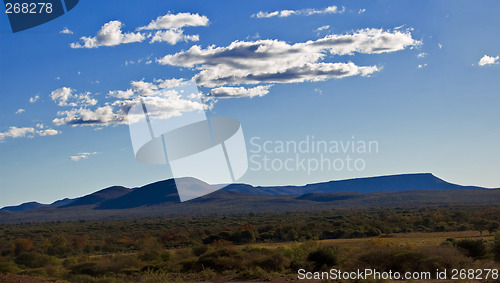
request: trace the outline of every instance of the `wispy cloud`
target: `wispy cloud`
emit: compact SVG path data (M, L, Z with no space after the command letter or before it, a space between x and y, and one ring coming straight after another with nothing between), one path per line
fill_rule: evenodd
M493 57L493 56L484 55L480 60L478 63L479 66L484 66L488 65L499 64L499 62L500 56Z
M132 33L134 32L124 33L122 32L122 28L123 24L119 21L114 20L104 24L94 37L81 37L81 43L71 43L70 46L72 48L96 48L102 46L112 46L129 43L145 41L146 37L143 33Z
M174 45L181 41L186 41L184 42L193 41L199 41L199 35L184 35L182 29L168 29L170 30L159 31L155 32L152 36L150 42L150 43L161 42L166 42L172 45Z
M59 32L62 34L73 34L73 31L69 30L66 26L64 29Z
M84 36L80 38L81 42L71 43L70 48L97 48L103 46L115 46L117 45L144 41L150 37L150 43L161 42L166 42L173 45L181 41L199 41L199 35L185 35L183 28L188 27L203 26L207 26L209 22L208 18L199 14L183 13L173 14L169 13L159 17L155 20L151 21L148 25L136 28L136 32L122 32L123 23L117 20L111 21L103 25L94 37ZM154 32L143 32L145 31L156 31Z
M29 101L30 103L34 103L39 100L40 97L37 95L33 97L30 97Z
M81 105L76 104L72 109L61 111L57 113L60 118L53 119L53 124L58 125L85 126L107 126L115 124L121 124L134 123L143 117L128 115L128 111L131 107L139 102L145 102L148 106L148 116L160 119L166 119L182 115L184 112L188 112L205 109L205 104L193 100L187 99L177 91L170 88L183 84L183 80L179 79L163 80L159 79L152 82L148 82L143 80L131 82L131 88L126 90L114 90L108 92L108 98L114 98L114 102L107 102L103 105Z
M427 53L423 52L418 54L417 53L417 58L423 58L427 56Z
M97 152L81 152L77 154L69 157L69 159L75 162L76 162L80 161L84 159L88 159L89 157L97 154Z
M14 126L9 128L9 130L4 132L0 132L0 141L1 141L7 138L32 138L36 136L50 136L59 134L62 132L52 129L36 129L32 127L14 127Z
M329 55L351 55L355 53L374 54L394 52L420 44L420 42L412 38L410 31L388 31L380 29L363 29L350 34L336 35L329 35L316 40L292 44L277 40L241 41L236 41L225 47L217 47L213 46L203 49L199 46L193 46L189 50L166 56L156 60L160 64L192 68L199 71L194 77L199 84L211 88L227 85L250 84L288 83L312 81L320 81L332 78L339 78L358 75L367 76L381 69L376 66L358 66L351 62L345 62L331 63L322 61Z
M237 87L221 87L215 88L211 90L210 95L216 98L227 98L252 97L256 97L256 96L260 97L265 95L269 93L269 88L273 85L267 85L263 86L258 86L253 88Z
M138 31L145 30L165 30L183 28L183 27L206 26L209 24L209 20L206 16L198 15L200 14L183 13L173 14L169 13L159 17L155 20L151 21L148 25L141 27L137 28Z
M97 100L91 96L89 92L78 94L74 94L75 90L68 87L62 87L51 92L50 97L55 102L60 106L91 106L97 104Z
M312 9L290 10L281 10L277 11L269 12L260 11L255 14L252 15L252 17L259 18L283 17L288 17L294 15L301 15L308 16L318 14L334 14L343 13L345 10L345 8L340 9L336 6L331 6L321 9Z
M27 110L23 109L18 109L16 112L16 114L21 114L25 112Z
M317 32L329 29L331 27L329 25L326 25L319 27L314 31L318 31Z

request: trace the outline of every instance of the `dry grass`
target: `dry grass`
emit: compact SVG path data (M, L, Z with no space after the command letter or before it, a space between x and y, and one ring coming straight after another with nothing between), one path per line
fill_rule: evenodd
M493 240L495 236L484 234L484 232L482 237L478 231L455 231L453 232L433 232L427 233L423 232L407 233L399 233L386 235L379 237L356 238L352 239L335 239L319 240L318 242L325 246L347 246L353 248L360 248L366 245L375 242L383 242L390 245L399 246L435 246L439 245L448 238L462 239L469 238L489 240ZM283 242L281 243L264 243L252 244L248 246L255 247L273 249L279 247L284 247L288 248L296 244L296 242ZM246 246L239 246L242 248Z

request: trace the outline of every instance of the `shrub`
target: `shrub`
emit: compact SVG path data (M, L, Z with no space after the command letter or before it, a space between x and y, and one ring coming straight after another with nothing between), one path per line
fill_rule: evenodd
M247 229L240 232L235 232L231 237L234 242L240 244L245 244L255 242L256 239L255 236L254 232L251 230Z
M14 254L17 255L27 252L33 249L33 241L30 239L21 239L17 238L19 239L15 239L12 249Z
M58 264L57 259L51 256L34 252L27 252L16 256L15 261L18 265L21 265L30 268L36 268L43 267L49 265L56 265Z
M458 241L454 242L455 247L456 247L466 255L475 259L480 259L485 257L487 252L486 246L486 242L483 240L479 240L466 239Z
M73 266L70 268L72 273L78 275L83 274L93 276L95 277L103 275L107 273L106 269L95 262L85 262Z
M323 248L317 249L317 250L310 253L309 254L307 258L310 261L314 263L315 269L315 270L319 270L326 266L328 268L333 266L337 264L337 257L335 249L330 247L331 248Z
M412 271L433 271L437 269L463 268L471 265L472 261L468 258L459 252L456 248L448 246L430 247L413 248L405 246L400 247L386 246L376 246L367 248L366 252L362 253L354 264L356 268L372 268L383 271L391 270L401 272Z
M14 262L10 261L0 261L0 274L5 273L16 273L20 271L20 270Z
M365 235L369 237L379 236L383 233L377 228L373 227L369 227L365 233Z
M208 249L209 248L205 245L198 245L193 247L192 248L193 254L197 256L199 256L205 253Z
M492 250L495 260L499 261L500 263L500 236L497 236L494 244Z
M282 254L278 252L275 252L269 256L266 257L258 262L258 266L267 271L271 271L282 272L290 265L290 260Z
M210 252L208 252L200 256L198 260L198 265L202 268L210 268L215 271L220 272L227 270L239 269L239 260L241 257L241 252L226 247L222 247Z

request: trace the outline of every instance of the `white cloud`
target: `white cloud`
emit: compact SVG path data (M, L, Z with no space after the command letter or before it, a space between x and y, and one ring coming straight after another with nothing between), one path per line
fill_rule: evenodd
M328 55L351 55L355 53L374 54L393 52L420 44L420 42L413 39L409 31L387 31L380 29L363 29L351 34L335 35L329 35L316 40L292 44L277 40L261 40L252 42L236 41L225 47L210 46L204 50L199 46L192 46L189 50L166 56L156 60L160 64L192 68L200 71L194 76L198 83L206 87L214 87L226 85L273 83L287 83L323 80L358 75L367 76L381 69L376 66L358 66L351 62L345 63L337 63L321 62Z
M124 91L120 90L116 90L110 91L109 90L108 95L119 99L128 99L134 96L135 94L133 90L132 89L128 89Z
M425 64L420 64L416 67L420 69L426 67L427 65L427 63L423 63Z
M88 159L90 156L95 155L98 153L96 152L81 152L76 155L72 156L69 157L70 160L77 162L83 159Z
M157 83L159 88L170 88L179 86L185 81L182 79L154 79L154 82Z
M251 98L257 96L261 97L269 93L269 88L273 85L266 85L264 86L258 86L253 88L235 87L219 87L212 89L210 93L212 97L219 98L230 98L249 97Z
M73 31L69 30L66 26L64 29L59 32L62 34L73 34Z
M147 30L156 30L156 32L152 34L150 43L159 42L166 42L173 45L181 41L199 41L199 35L185 35L182 27L208 26L209 20L206 16L202 16L198 14L184 13L173 14L169 13L159 17L151 22L146 26L137 28L138 31Z
M140 95L148 96L151 95L155 94L159 88L156 84L149 82L145 82L143 78L142 80L138 81L132 81L131 83L132 89L138 93Z
M86 108L75 108L70 110L64 111L59 111L58 114L60 116L66 116L62 118L55 118L52 122L56 125L60 125L67 124L75 126L82 125L98 125L121 124L126 124L126 118L124 113L114 113L113 107L109 105L99 107L93 110Z
M479 66L482 66L495 64L499 64L499 62L500 56L492 57L493 56L484 55L480 60L478 63Z
M0 141L4 140L6 138L22 138L26 137L28 138L32 138L36 136L43 136L56 135L61 133L61 132L53 129L49 129L43 130L42 129L38 130L32 127L20 127L22 128L14 127L10 127L8 131L4 132L0 132Z
M91 94L88 92L80 94L74 94L75 90L68 87L62 87L51 92L50 97L55 102L60 106L73 106L71 107L80 106L91 106L97 104L97 100L91 97Z
M72 99L73 94L72 93L74 90L68 87L63 87L52 91L50 96L53 101L58 103L59 106L68 106L68 100ZM76 106L76 104L73 104L69 106Z
M363 9L358 10L358 14L362 14L362 13L366 12L366 9L363 8Z
M47 129L45 130L40 130L36 132L39 136L51 136L56 135L60 133L58 130L52 129Z
M102 46L114 46L122 44L137 42L141 42L145 40L146 36L141 33L135 33L131 32L127 33L123 33L121 29L123 24L119 21L111 21L103 25L95 37L80 37L82 43L71 43L70 46L72 48L96 48Z
M16 112L16 114L21 114L25 112L27 110L23 109L18 109Z
M308 16L316 14L329 14L342 13L345 11L345 7L339 10L337 6L330 6L322 9L312 9L290 10L283 10L271 12L266 12L260 11L257 13L252 15L252 17L260 18L283 17L288 17L292 15L303 15Z
M438 43L439 50L440 49L444 48L442 47L444 46L440 43Z
M173 14L169 13L159 17L155 20L151 21L148 25L137 28L135 33L131 32L123 33L122 28L123 24L119 21L111 21L103 25L95 37L89 37L85 36L80 38L81 42L70 43L70 48L96 48L102 46L114 46L127 43L141 42L151 37L150 43L161 42L166 42L173 45L181 41L199 41L199 35L185 35L182 28L186 27L205 26L209 24L208 17L197 14L183 13ZM156 32L153 33L145 33L140 31L152 30Z
M137 28L138 31L145 30L162 30L177 29L185 27L203 26L207 26L209 24L209 20L206 16L202 16L198 14L184 13L172 14L168 13L168 14L159 17L151 22L147 25L142 27Z
M155 32L153 36L151 38L150 43L159 42L166 42L172 45L174 45L180 41L186 41L184 42L193 41L199 41L199 36L197 35L184 35L182 29L168 29L170 30L159 31Z
M29 100L30 103L34 103L40 98L37 94L35 97L31 97Z
M168 88L177 86L182 83L182 79L162 80L155 80L154 83L144 81L131 81L131 88L124 91L120 90L110 91L107 95L118 99L113 102L93 108L85 107L76 107L72 109L58 112L60 118L56 118L52 121L55 125L90 126L106 126L114 124L121 124L134 123L143 117L128 115L128 110L134 105L139 102L145 102L148 106L148 116L161 119L165 119L182 115L181 113L205 109L205 105L199 102L188 99L186 99L176 91Z
M317 32L328 29L331 27L329 25L325 25L323 26L322 26L316 29Z
M34 128L30 127L24 127L20 128L16 127L11 127L10 126L9 131L4 132L0 132L0 140L3 140L8 137L13 138L19 138L34 134L35 130Z
M417 58L423 58L427 56L427 53L423 52L418 54L417 53Z
M111 105L99 107L93 110L86 108L82 108L65 111L60 111L57 115L65 117L53 119L54 125L61 125L65 124L75 126L107 126L113 124L121 124L134 123L143 118L142 116L127 115L127 111L133 105L141 101L148 105L148 114L151 118L166 119L181 116L183 112L188 112L198 110L203 110L205 106L200 103L184 99L177 95L173 94L166 97L151 96L151 97L136 98L128 100L117 100Z
M168 80L158 79L154 79L154 83L146 82L143 79L139 81L131 81L131 89L124 90L117 90L109 91L107 95L120 99L129 99L135 96L146 96L157 95L160 89L170 88L178 86L183 83L184 79L172 79Z

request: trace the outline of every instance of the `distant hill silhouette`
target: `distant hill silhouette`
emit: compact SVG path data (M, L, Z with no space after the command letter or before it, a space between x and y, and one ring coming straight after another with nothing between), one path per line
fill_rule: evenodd
M281 195L300 195L312 193L327 193L350 192L369 193L383 191L397 191L420 190L442 190L465 189L484 189L480 187L470 186L461 186L447 182L429 173L419 173L417 174L407 174L372 177L333 181L321 183L310 184L303 186L284 186L256 187L245 184L233 184L223 188L226 190L252 194Z
M58 200L50 204L50 206L57 207L64 206L69 204L75 201L77 199L63 198L65 199Z
M79 198L67 204L59 207L70 207L86 205L91 205L98 204L105 201L118 198L131 192L131 189L119 186L114 186L96 192Z
M0 210L0 222L51 221L85 219L97 219L123 217L148 217L162 215L205 215L262 212L305 211L339 208L392 207L407 207L435 205L473 205L500 204L500 190L469 186L462 186L446 182L431 174L406 174L398 175L354 179L311 184L303 186L256 187L245 184L233 184L207 195L181 203L175 186L175 182L183 182L183 186L204 190L211 186L194 178L171 179L157 182L133 189L117 186L107 188L79 198L59 200L49 205L32 202L16 206L6 207Z
M125 209L158 204L165 202L179 202L180 200L176 188L175 183L173 179L168 179L170 180L161 181L146 185L142 187L132 190L129 192L118 197L104 201L95 208L99 209Z
M16 206L8 206L1 209L0 210L1 211L19 212L23 211L27 211L35 209L42 207L47 206L46 204L42 204L37 202L29 202Z

